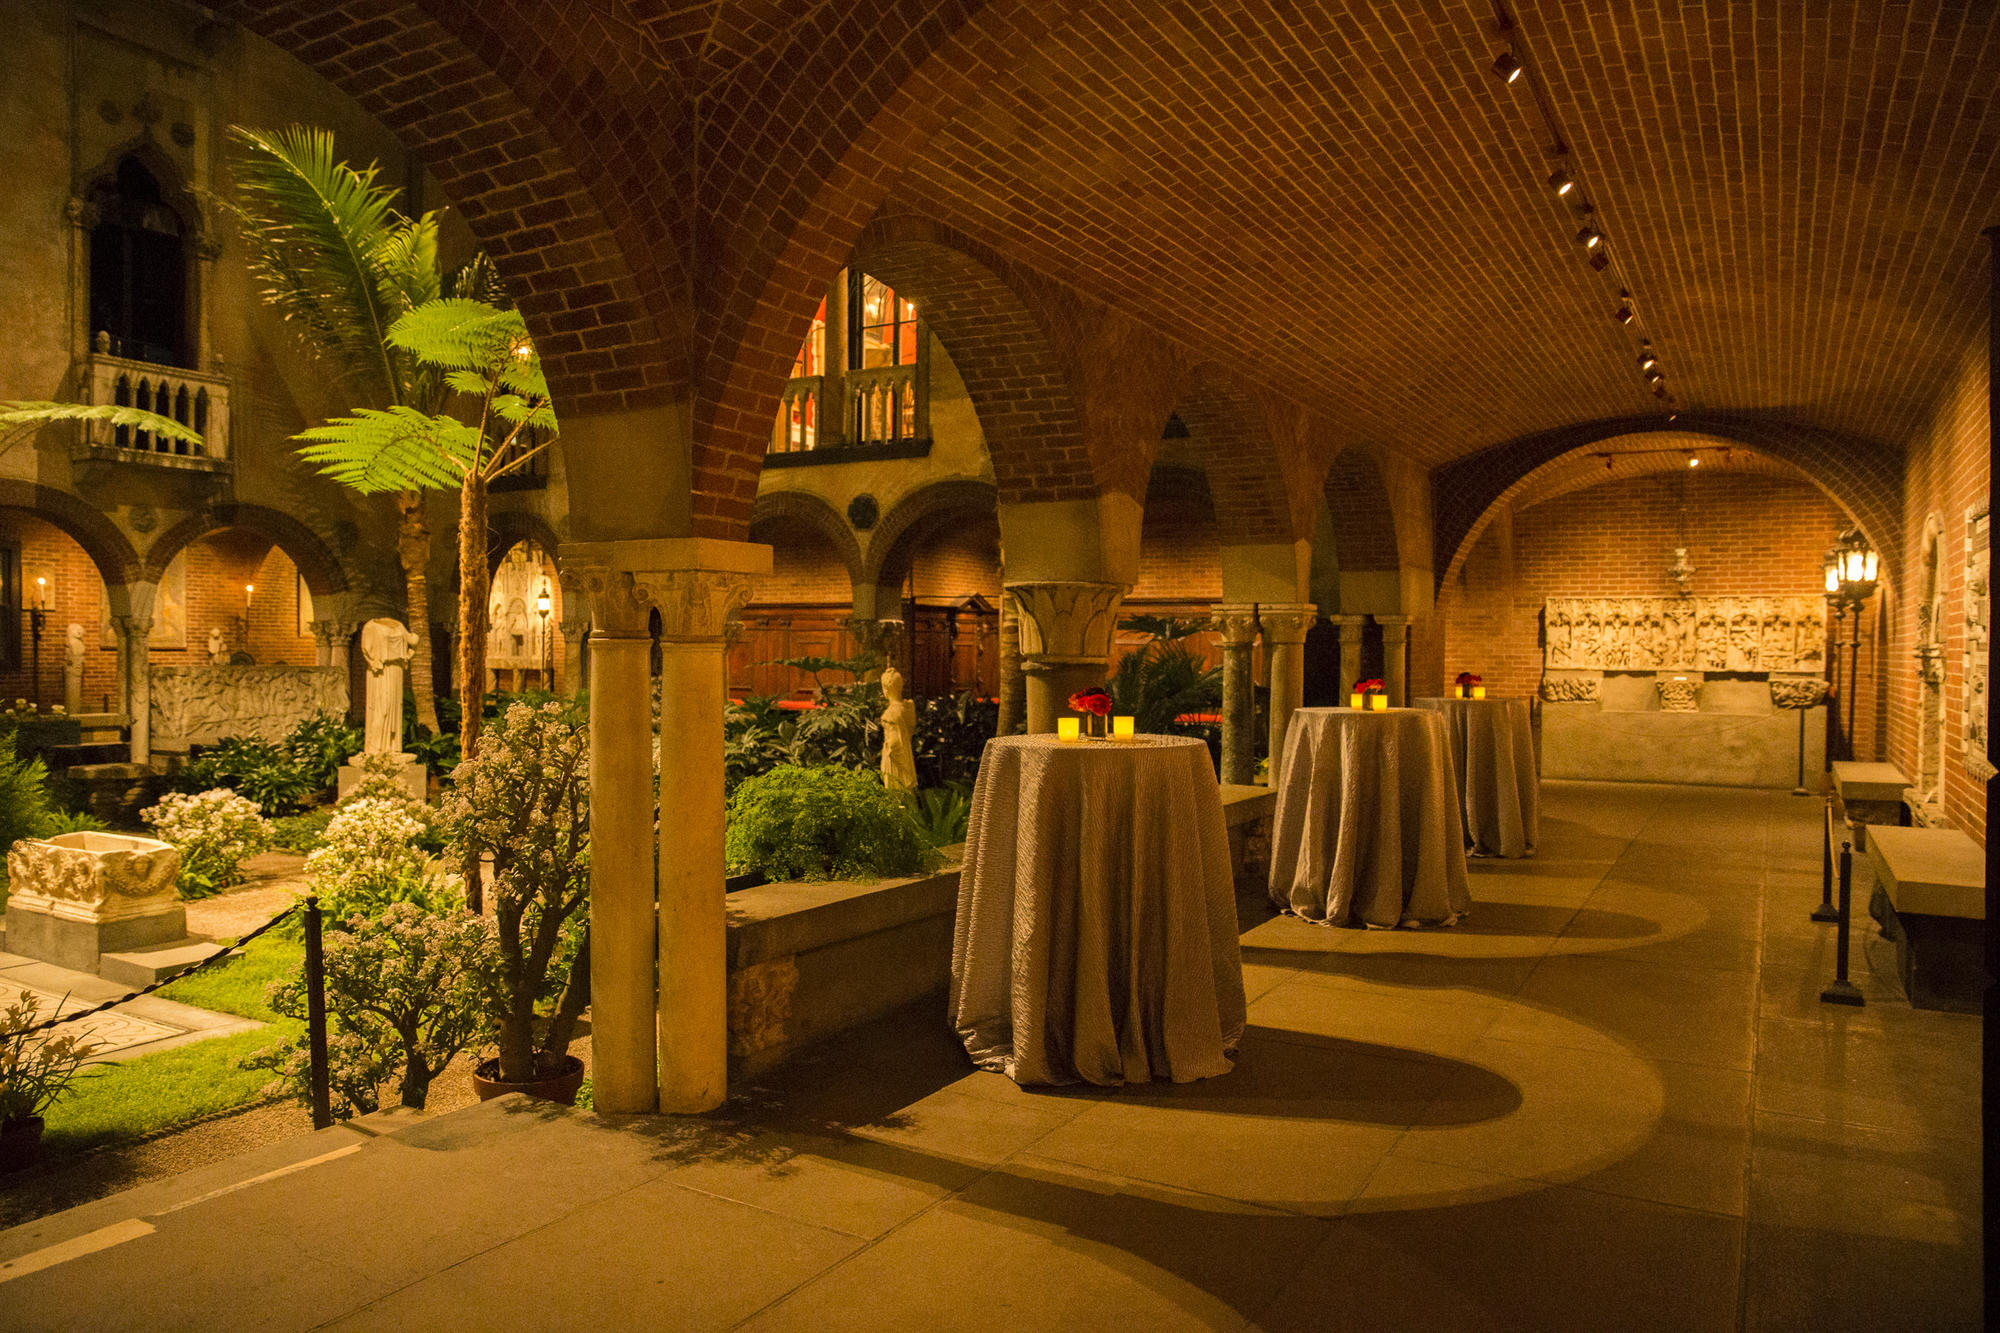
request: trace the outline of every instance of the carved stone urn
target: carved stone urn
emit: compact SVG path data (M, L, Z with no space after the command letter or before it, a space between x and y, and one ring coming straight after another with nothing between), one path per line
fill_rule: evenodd
M173 942L186 937L185 914L176 894L181 853L169 844L149 838L99 832L77 832L46 839L20 839L8 853L7 949L13 952L81 971L96 972L100 955Z

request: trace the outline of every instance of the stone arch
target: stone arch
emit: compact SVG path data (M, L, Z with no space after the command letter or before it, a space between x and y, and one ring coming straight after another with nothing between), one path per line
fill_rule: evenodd
M292 54L344 91L429 166L518 299L565 417L663 407L683 399L690 374L691 286L686 264L693 163L672 152L689 99L643 31L601 18L594 6L535 6L532 19L473 6L452 7L449 26L418 0L382 0L367 7L367 18L328 22L326 6L305 0L226 0L219 12ZM588 62L570 59L574 51L592 52Z
M899 588L909 573L917 550L923 541L943 528L966 519L987 520L996 517L999 491L992 483L968 479L950 479L925 486L904 497L878 524L872 533L857 586Z
M1086 441L1083 416L1067 370L1040 318L1030 309L1018 279L1001 259L938 223L909 215L871 222L857 242L852 263L916 302L920 320L939 339L960 374L977 415L994 469L997 496L1002 503L1093 498L1100 490Z
M524 541L532 543L553 560L557 555L560 541L552 525L540 515L526 510L489 511L487 557L489 577L496 570L514 546Z
M1472 546L1501 504L1528 489L1545 471L1620 436L1667 433L1694 438L1700 443L1744 446L1795 467L1831 498L1867 536L1879 555L1885 583L1895 587L1902 544L1901 498L1903 459L1900 450L1866 439L1775 419L1683 412L1670 426L1656 416L1607 419L1529 436L1449 465L1434 474L1434 547L1438 589L1456 576Z
M850 524L829 502L809 492L782 490L760 493L752 510L750 525L752 531L767 525L806 529L828 541L847 572L851 586L860 584L863 565L861 546Z
M1198 468L1206 477L1221 541L1228 546L1290 541L1295 539L1285 479L1272 430L1260 398L1232 374L1214 363L1204 363L1191 372L1155 458L1158 464ZM1183 429L1175 431L1171 422L1177 421Z
M140 577L157 583L174 557L188 546L212 533L233 527L246 529L268 538L292 560L315 599L351 590L347 572L328 542L303 523L279 511L252 504L222 503L179 521L159 535L148 548Z
M0 506L28 512L63 531L89 555L107 585L115 587L149 577L129 539L102 512L67 492L16 479L0 479Z

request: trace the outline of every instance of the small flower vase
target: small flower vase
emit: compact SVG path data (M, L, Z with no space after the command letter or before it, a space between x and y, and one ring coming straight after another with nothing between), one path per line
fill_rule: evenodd
M1082 737L1087 740L1105 740L1109 733L1109 717L1086 711L1080 715Z

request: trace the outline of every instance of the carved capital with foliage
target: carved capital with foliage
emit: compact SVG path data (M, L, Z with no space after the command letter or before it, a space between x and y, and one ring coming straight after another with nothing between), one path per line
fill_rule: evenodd
M1280 604L1276 605L1263 605L1258 608L1258 618L1262 636L1267 644L1292 645L1302 644L1317 618L1317 607L1312 604Z
M1015 600L1019 614L1020 656L1029 665L1102 664L1109 658L1124 590L1123 585L1092 582L1048 582L1040 583L1009 583L1005 589Z
M1227 649L1248 649L1255 644L1259 630L1259 608L1252 604L1224 604L1213 607L1211 627L1220 636L1223 647Z

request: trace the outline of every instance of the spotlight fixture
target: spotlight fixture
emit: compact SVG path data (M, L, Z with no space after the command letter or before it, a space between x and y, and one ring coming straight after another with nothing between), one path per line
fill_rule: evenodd
M1616 322L1622 325L1629 324L1635 317L1635 312L1629 304L1621 304L1614 313L1613 317Z
M1602 234L1594 226L1587 224L1577 232L1577 241L1588 249L1595 249L1601 245L1603 238Z
M1668 423L1670 424L1677 420L1677 413L1670 412L1667 419Z
M1650 372L1656 370L1659 358L1650 351L1646 351L1639 356L1639 364L1642 370Z
M1566 196L1575 189L1575 181L1566 170L1558 169L1548 179L1549 186L1560 196Z
M1493 72L1506 83L1511 84L1519 79L1523 72L1523 67L1515 55L1510 51L1504 51L1493 62Z
M1649 383L1656 383L1661 382L1664 378L1663 373L1656 367L1651 367L1645 373L1645 377Z
M1700 461L1698 455L1690 454L1687 460L1687 464L1690 469L1694 469L1699 467Z

